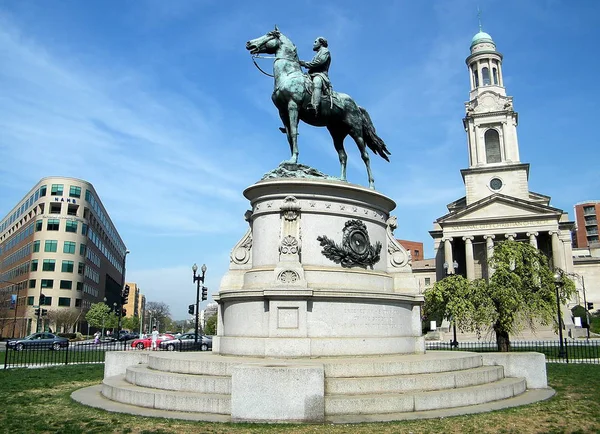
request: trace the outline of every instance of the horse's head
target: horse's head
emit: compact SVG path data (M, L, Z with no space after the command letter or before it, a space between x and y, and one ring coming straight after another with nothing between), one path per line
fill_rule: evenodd
M269 32L263 36L251 40L246 43L246 49L250 51L253 55L262 53L271 54L275 54L280 46L281 44L281 34L276 25L275 30Z

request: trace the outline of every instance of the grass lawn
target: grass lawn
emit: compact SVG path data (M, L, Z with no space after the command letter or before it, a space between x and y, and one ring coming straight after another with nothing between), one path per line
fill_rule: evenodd
M547 364L550 385L558 392L555 397L547 401L523 407L484 414L438 419L402 422L352 425L242 425L193 422L148 418L111 413L83 406L70 400L70 393L75 389L100 383L104 365L76 365L38 369L13 369L0 371L0 432L13 433L124 433L278 433L282 432L299 433L595 433L600 432L600 365L561 365Z

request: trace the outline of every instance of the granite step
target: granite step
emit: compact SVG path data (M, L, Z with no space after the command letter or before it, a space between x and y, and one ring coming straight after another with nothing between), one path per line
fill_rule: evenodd
M499 381L504 378L502 366L483 366L475 368L455 371L450 371L432 374L416 374L387 376L343 378L325 378L325 391L326 395L394 393L460 388Z
M386 393L355 395L325 395L325 415L377 414L409 412L469 406L496 401L513 397L523 393L526 389L525 378L505 378L496 382L480 385L450 389L430 391L399 393Z
M231 394L231 376L199 375L192 375L160 371L151 369L146 365L135 365L127 368L125 377L126 381L134 385L151 388L179 391L185 391L201 393Z
M147 408L166 410L228 415L231 414L231 398L229 394L207 393L201 393L185 391L179 391L165 390L134 385L126 381L123 375L105 378L102 384L102 395L111 400L122 403L134 405Z

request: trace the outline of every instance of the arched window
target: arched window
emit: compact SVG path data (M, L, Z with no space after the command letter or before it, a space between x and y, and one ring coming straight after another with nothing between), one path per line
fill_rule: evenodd
M494 129L490 129L485 132L484 138L485 142L486 162L489 163L497 163L501 162L500 143L499 136L498 132Z
M473 70L473 77L475 85L475 87L479 87L479 80L478 71L475 67Z
M498 78L497 69L495 68L492 69L493 77L493 81L494 85L498 85Z
M485 67L483 68L482 69L482 76L483 84L484 86L489 85L491 84L490 79L489 68Z

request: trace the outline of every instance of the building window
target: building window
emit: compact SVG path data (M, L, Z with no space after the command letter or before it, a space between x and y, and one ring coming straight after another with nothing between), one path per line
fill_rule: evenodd
M61 280L60 283L60 289L64 289L71 290L72 288L72 281L66 280Z
M34 298L36 297L32 296L28 296L27 299L27 305L29 306L33 306L34 304Z
M70 186L69 195L71 197L81 198L81 187L74 186Z
M85 264L81 262L79 262L78 265L78 273L79 275L83 275L84 274Z
M40 197L45 196L46 196L47 188L47 186L45 185L40 187L39 192Z
M76 287L77 291L82 291L83 289L83 284L84 286L83 282L77 282Z
M41 288L53 288L53 280L51 279L41 279ZM47 296L46 299L48 298Z
M47 306L51 306L52 302L52 297L46 296L45 299L45 301L43 305Z
M67 214L73 216L77 216L78 207L80 207L77 205L69 204L68 207Z
M490 77L489 68L485 67L483 67L482 70L482 75L483 85L486 86L491 84Z
M31 269L30 267L31 272L34 272L38 270L38 260L36 259L31 261Z
M47 222L47 230L50 231L57 231L59 230L60 220L58 219L48 219Z
M493 77L493 81L494 85L498 85L498 75L497 70L498 69L494 68L492 70Z
M43 263L42 271L55 271L55 260L53 259L45 259L44 258Z
M58 302L58 306L62 306L69 307L71 304L71 299L66 297L59 297Z
M415 256L414 254L415 258L419 258L420 253L421 252L417 249L414 250Z
M35 231L38 232L42 230L43 222L41 219L36 221Z
M473 75L475 86L475 87L479 87L479 78L478 71L475 67L475 69L473 69Z
M57 252L57 247L58 241L54 240L46 240L45 243L45 252Z
M82 233L80 233L84 236L87 236L88 232L88 225L84 223L82 223Z
M431 278L427 277L423 280L425 280L425 284L426 286L430 286L431 284Z
M40 240L35 240L33 244L33 253L41 251L40 250Z
M80 244L80 254L81 256L85 256L86 252L86 245L84 244Z
M50 214L60 214L61 212L62 204L60 203L50 203Z
M68 232L76 233L77 231L78 224L77 221L67 221L65 231Z
M499 137L499 133L494 129L490 129L485 132L484 138L485 142L486 160L487 163L497 163L501 162L500 141Z
M66 241L64 243L63 253L65 253L74 254L76 249L76 242Z
M72 261L62 261L62 266L61 271L63 272L67 272L72 273L74 268L74 262Z
M51 187L51 195L54 196L62 196L63 194L63 185L61 184L52 184Z
M32 289L36 287L36 279L30 279L29 282L29 288Z
M75 307L80 307L81 305L81 299L76 299L75 302Z

